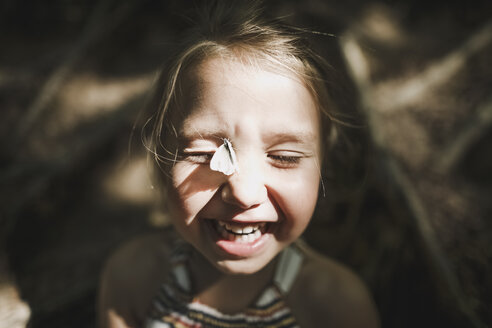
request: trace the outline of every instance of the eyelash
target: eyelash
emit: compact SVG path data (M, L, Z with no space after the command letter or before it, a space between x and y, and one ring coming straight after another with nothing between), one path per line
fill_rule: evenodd
M206 164L210 163L210 161L214 154L214 152L195 152L197 153L190 152L192 153L182 153L180 154L180 158L194 163L201 164Z
M267 156L269 157L272 161L274 165L280 168L290 168L295 167L300 164L302 157L303 156L282 155L271 155L271 154Z
M303 156L284 155L280 155L268 154L267 156L275 167L282 168L292 168L298 166L302 160ZM200 164L209 164L215 152L183 152L179 154L180 158L193 163Z

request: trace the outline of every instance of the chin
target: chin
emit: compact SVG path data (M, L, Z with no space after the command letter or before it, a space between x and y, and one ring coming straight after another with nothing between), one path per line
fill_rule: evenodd
M254 274L264 269L267 265L273 261L278 252L274 252L274 254L264 254L260 257L251 258L235 259L229 259L217 260L212 262L217 269L222 272L226 274L233 275L249 275Z
M225 274L232 275L247 275L254 274L258 272L265 267L269 263L255 263L250 260L227 260L223 261L220 261L214 265L216 268Z

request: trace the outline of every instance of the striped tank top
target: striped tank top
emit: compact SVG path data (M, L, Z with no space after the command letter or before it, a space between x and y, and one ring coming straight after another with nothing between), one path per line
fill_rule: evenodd
M173 266L169 279L162 285L153 301L151 310L147 321L146 328L240 328L254 327L275 328L290 328L299 327L291 311L287 305L284 298L294 282L302 263L303 256L300 250L294 245L288 247L280 253L272 283L263 292L254 304L241 313L233 314L224 314L213 308L194 300L193 297L190 278L187 265L187 260L190 256L191 246L181 243L176 247L171 259Z

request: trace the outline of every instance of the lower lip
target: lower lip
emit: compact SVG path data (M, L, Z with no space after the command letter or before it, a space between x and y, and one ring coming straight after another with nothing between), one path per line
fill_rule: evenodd
M208 229L212 235L215 241L215 243L219 248L222 251L229 255L240 257L250 257L260 253L265 246L267 242L271 237L271 234L267 232L263 233L259 238L252 242L248 243L243 243L227 240L222 238L216 230L211 224L206 224L208 225Z

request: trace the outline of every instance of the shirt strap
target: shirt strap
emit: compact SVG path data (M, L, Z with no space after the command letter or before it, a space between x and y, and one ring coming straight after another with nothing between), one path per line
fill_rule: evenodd
M274 283L284 295L288 293L293 284L302 264L303 260L303 255L299 249L295 245L291 245L284 249L280 254L273 281Z

